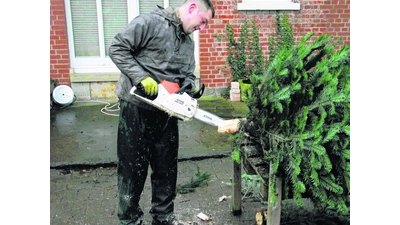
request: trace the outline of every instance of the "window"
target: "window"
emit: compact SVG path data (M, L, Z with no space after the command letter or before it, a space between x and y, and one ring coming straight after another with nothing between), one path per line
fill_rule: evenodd
M64 0L66 13L71 66L76 74L85 73L119 73L119 71L108 56L108 49L114 36L122 29L135 17L141 13L148 13L154 10L156 4L166 7L171 6L176 7L182 4L183 0L89 0ZM197 45L198 35L196 31L193 37L196 43L196 61L198 61L198 47Z
M300 0L242 0L242 3L238 3L237 8L239 10L300 10Z

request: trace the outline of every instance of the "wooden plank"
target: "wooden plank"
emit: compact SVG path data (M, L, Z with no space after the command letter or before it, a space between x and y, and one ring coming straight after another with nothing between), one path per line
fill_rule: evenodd
M262 151L254 145L245 145L247 146L243 146L242 145L241 150L245 156L247 158L262 157L263 155Z
M270 225L278 225L280 224L281 212L282 192L282 178L278 177L276 177L275 182L275 191L274 193L268 192L268 205L267 220L267 224ZM272 186L271 182L273 174L273 164L274 163L270 162L269 173L269 186ZM274 205L271 202L271 196L274 196L272 195L276 196L276 200Z
M246 174L251 175L257 175L257 172L256 171L248 160L244 157L242 159L243 167L245 171Z
M268 174L269 169L268 166L262 159L258 158L248 158L245 160L249 162L249 163L255 171L257 175L261 178L260 191L261 196L264 201L267 201L268 195L268 186L269 172Z
M232 204L232 211L233 215L241 215L242 211L241 210L241 200L242 196L241 191L241 185L242 181L241 177L242 173L241 168L241 163L237 163L234 159L233 162L233 185Z
M268 201L269 192L268 194L269 186L269 163L264 160L263 157L263 152L255 145L251 145L249 142L247 145L243 145L241 148L243 166L246 171L250 171L251 172L247 174L253 175L257 175L259 176L261 180L260 189L260 193L264 201Z

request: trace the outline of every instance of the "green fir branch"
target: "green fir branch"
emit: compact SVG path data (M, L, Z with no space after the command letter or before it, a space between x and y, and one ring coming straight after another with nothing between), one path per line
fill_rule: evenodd
M210 179L211 174L207 172L204 172L200 171L200 169L198 165L196 165L197 169L197 171L194 178L190 178L192 179L188 182L184 184L181 184L177 185L177 193L184 194L190 193L195 191L197 187L200 187L205 185Z

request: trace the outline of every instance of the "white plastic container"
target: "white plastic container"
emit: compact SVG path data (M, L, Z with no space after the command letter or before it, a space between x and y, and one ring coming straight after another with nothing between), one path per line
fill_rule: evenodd
M64 106L70 105L74 100L74 93L72 89L69 86L65 85L60 85L56 87L55 88L52 93L52 97L54 102L59 105Z

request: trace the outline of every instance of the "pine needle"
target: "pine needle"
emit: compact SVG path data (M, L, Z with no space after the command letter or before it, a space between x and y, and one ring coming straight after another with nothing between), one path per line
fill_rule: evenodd
M197 164L197 173L195 174L195 178L190 178L192 179L188 182L184 184L181 184L177 185L177 192L181 194L185 194L189 193L194 192L197 187L200 187L206 184L210 179L211 174L207 172L201 172L199 167Z

